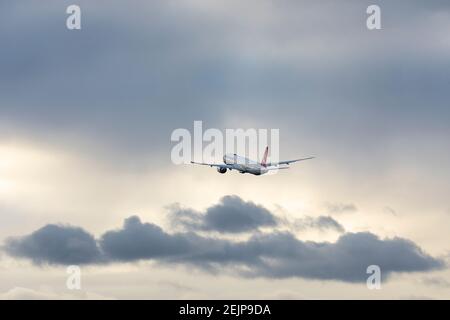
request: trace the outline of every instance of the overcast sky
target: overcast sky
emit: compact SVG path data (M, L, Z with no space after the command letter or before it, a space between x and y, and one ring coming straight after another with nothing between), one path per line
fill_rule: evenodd
M82 30L66 29L66 9L73 1L30 1L0 2L0 298L377 298L450 298L449 246L450 132L450 3L446 1L229 1L186 0L182 1L80 1ZM170 134L177 128L193 129L193 120L202 120L204 128L280 129L280 159L317 155L316 159L295 165L275 175L257 177L230 172L222 175L211 168L172 164ZM74 263L82 268L82 291L66 289L66 266ZM367 290L367 265L379 265L382 272L382 290ZM380 6L382 30L367 30L367 6L376 3Z

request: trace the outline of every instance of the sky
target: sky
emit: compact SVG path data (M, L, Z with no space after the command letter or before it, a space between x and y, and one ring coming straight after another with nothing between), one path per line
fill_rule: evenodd
M450 205L447 194L450 187L450 110L448 103L450 96L450 4L446 1L294 1L288 0L76 1L81 10L81 30L66 29L66 9L73 1L0 1L0 299L438 299L450 299L449 243ZM279 129L281 160L315 155L316 159L298 163L273 175L255 176L233 172L222 174L208 167L173 164L171 133L178 128L192 129L198 119L205 129ZM366 7L376 3L381 9L381 30L368 30ZM71 290L66 286L68 265L81 267L81 290ZM381 269L381 289L370 290L366 284L370 264Z

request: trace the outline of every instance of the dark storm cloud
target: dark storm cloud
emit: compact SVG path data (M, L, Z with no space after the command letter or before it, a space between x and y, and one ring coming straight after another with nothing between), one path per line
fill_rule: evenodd
M150 142L155 154L168 154L167 140L174 128L191 126L193 120L202 119L211 127L231 126L240 127L242 123L223 124L230 112L253 120L250 125L277 128L301 137L313 136L322 143L314 149L324 155L338 145L341 152L351 153L360 146L369 157L368 146L385 150L383 141L391 141L393 135L407 135L409 131L440 127L447 132L450 114L447 107L450 66L444 30L448 27L438 13L448 13L449 5L442 1L381 1L383 30L370 33L365 27L365 10L370 1L348 1L338 4L334 1L322 1L318 4L308 1L255 2L225 1L210 12L194 2L184 4L164 1L118 1L98 2L79 0L82 11L82 31L68 31L65 27L65 9L72 2L62 1L43 4L35 1L10 2L0 10L0 40L2 44L0 66L0 116L5 120L0 127L0 133L31 136L72 146L66 139L78 139L117 146L121 155L124 148L141 153ZM288 143L313 148L309 139L297 139ZM244 11L252 11L252 20L245 16ZM272 112L280 107L284 112ZM134 153L126 153L129 159Z
M12 256L19 257L25 257L30 259L37 264L47 263L54 264L83 264L99 262L100 254L96 241L92 235L80 228L68 226L49 224L27 236L7 239L4 245L4 250Z
M176 226L179 225L192 230L196 230L215 231L223 233L234 233L245 232L255 230L261 227L273 227L278 224L277 219L270 211L263 207L252 202L246 202L237 196L226 196L221 199L219 204L214 205L208 208L203 214L190 209L184 209L177 206L171 208L170 216L172 224Z
M92 237L86 232L77 228L49 225L25 237L10 239L5 243L4 249L11 255L30 259L37 263L45 263L54 264L112 262L116 261L131 262L141 260L151 260L168 264L181 264L194 266L204 270L215 271L230 271L242 276L253 277L283 278L296 277L324 280L338 280L352 282L364 281L367 277L366 268L374 264L380 266L383 276L387 277L393 272L427 271L444 267L444 262L427 254L411 241L399 238L381 239L370 233L345 233L335 243L306 241L298 240L293 234L286 232L258 233L244 241L234 241L202 236L192 233L168 233L152 223L143 223L136 216L126 219L121 229L106 232L99 240L100 252Z

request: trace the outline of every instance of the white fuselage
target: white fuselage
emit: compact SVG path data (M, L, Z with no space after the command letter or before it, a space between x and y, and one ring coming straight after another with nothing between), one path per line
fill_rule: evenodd
M256 175L260 175L264 174L268 172L267 168L256 162L247 158L239 156L235 154L227 154L222 158L225 164L233 166L233 168L241 173L248 173Z

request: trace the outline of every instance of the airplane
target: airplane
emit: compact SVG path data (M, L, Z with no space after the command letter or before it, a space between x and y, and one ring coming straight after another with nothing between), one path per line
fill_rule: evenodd
M224 164L220 164L204 163L191 161L191 164L203 165L212 167L216 167L219 173L223 174L230 170L230 171L235 170L243 174L248 173L255 175L262 175L267 173L272 170L288 169L290 163L307 160L315 158L315 157L302 158L293 160L282 161L274 163L267 163L268 149L268 145L265 150L263 158L261 163L249 159L244 157L239 156L236 154L227 154L223 156L223 160Z

